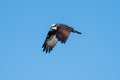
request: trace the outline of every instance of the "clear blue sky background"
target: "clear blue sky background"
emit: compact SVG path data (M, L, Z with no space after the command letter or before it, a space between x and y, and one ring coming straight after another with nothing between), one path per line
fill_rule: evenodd
M58 0L22 0L16 1L18 0L2 0L0 3L0 80L120 80L120 0ZM46 54L43 52L41 47L46 37L48 31L52 23L63 23L67 24L71 26L77 30L83 33L82 35L75 34L71 34L66 44L62 44L59 42L54 49L50 54Z

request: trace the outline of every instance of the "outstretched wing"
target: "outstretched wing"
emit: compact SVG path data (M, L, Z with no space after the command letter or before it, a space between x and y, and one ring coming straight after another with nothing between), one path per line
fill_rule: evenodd
M72 29L72 28L68 26L63 24L59 24L58 26L57 24L57 33L56 34L59 41L61 41L61 43L65 43L67 40L69 36Z
M47 54L47 52L51 53L50 52L56 44L58 42L58 38L57 38L55 33L54 35L54 33L49 31L45 41L42 47L44 52L45 50Z

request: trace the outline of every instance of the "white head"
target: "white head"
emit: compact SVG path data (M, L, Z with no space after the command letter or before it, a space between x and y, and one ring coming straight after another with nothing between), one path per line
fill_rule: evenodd
M52 24L51 27L52 30L57 30L57 28L56 24Z

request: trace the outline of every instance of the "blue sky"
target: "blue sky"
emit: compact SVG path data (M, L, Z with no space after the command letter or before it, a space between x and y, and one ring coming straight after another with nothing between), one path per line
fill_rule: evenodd
M118 0L61 0L19 0L4 0L0 2L0 45L1 43L0 50L0 80L120 80L120 5L120 1ZM46 54L43 52L41 47L46 37L48 31L52 23L62 23L67 24L71 26L75 29L83 33L82 35L75 34L71 34L65 45L59 42L50 54Z

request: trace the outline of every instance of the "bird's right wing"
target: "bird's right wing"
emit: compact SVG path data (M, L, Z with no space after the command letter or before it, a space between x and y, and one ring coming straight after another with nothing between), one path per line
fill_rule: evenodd
M58 39L54 33L54 35L50 35L50 32L49 32L44 43L42 47L44 52L45 50L46 52L46 53L51 51L58 41Z

